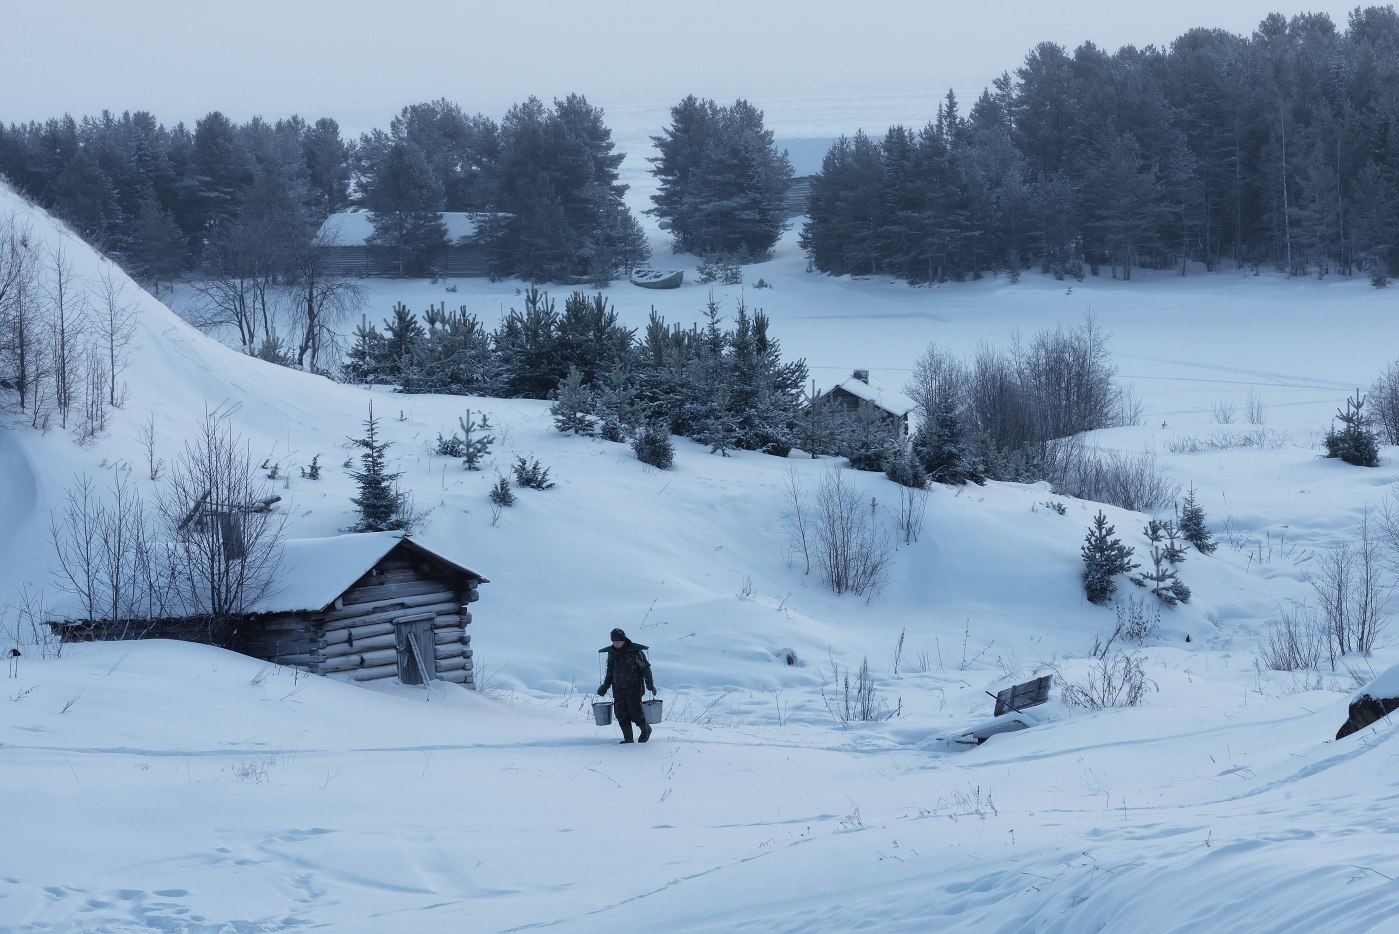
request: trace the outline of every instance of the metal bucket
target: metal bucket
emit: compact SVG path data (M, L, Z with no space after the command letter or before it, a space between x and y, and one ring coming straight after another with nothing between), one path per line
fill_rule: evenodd
M613 702L606 700L596 700L592 702L592 708L596 725L603 726L611 724L613 719Z
M661 722L663 718L663 701L659 698L654 697L642 701L643 714L648 724L653 724Z

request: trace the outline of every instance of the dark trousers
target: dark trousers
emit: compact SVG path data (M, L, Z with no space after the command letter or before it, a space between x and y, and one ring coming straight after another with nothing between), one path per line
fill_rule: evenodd
M614 689L614 713L625 735L629 735L632 722L644 726L646 722L642 701L642 690L633 691L619 691Z

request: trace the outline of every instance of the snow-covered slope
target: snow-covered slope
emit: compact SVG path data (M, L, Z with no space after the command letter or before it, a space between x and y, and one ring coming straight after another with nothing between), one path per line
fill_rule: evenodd
M982 281L933 289L807 275L790 236L772 262L750 272L774 286L745 296L768 312L786 355L806 357L823 384L858 366L895 386L931 340L960 352L1094 314L1109 333L1114 358L1143 401L1142 425L1096 433L1103 448L1154 452L1173 479L1194 486L1222 546L1181 566L1195 599L1162 614L1159 638L1143 651L1151 686L1144 707L1085 713L1051 705L1052 722L969 750L944 741L990 715L990 693L1046 670L1081 679L1115 615L1082 599L1079 546L1097 506L1012 483L931 491L922 537L896 550L887 587L876 600L831 594L793 558L783 522L791 483L813 492L832 463L741 454L724 459L683 441L670 471L644 468L625 446L558 435L543 403L376 393L253 361L197 333L143 293L128 371L129 401L96 444L79 448L63 430L0 429L0 626L11 627L23 592L59 599L49 575L48 519L74 475L124 469L146 490L141 425L154 420L158 456L168 461L208 409L230 410L256 457L277 464L290 537L329 535L350 521L354 488L344 464L372 401L395 468L430 514L421 538L443 545L492 580L473 609L480 695L448 687L371 689L302 675L210 648L159 642L72 646L57 660L24 655L0 691L0 929L267 931L318 924L349 930L606 930L627 922L688 930L1378 930L1399 911L1393 736L1386 724L1332 744L1354 682L1345 670L1280 675L1256 665L1259 636L1282 609L1309 592L1303 576L1321 551L1352 538L1365 505L1383 503L1398 475L1394 448L1375 471L1318 459L1318 438L1344 397L1392 362L1394 297L1361 283L1202 275L1137 282ZM649 745L620 749L587 712L601 646L614 625L649 646L669 716ZM465 304L488 323L518 300L515 282L374 283L370 317L385 317L393 302ZM498 425L492 465L478 474L428 452L469 408ZM670 321L695 321L708 287L689 285L663 294L620 286L609 293L624 321L642 323L653 301ZM1217 425L1212 411L1254 395L1264 407L1269 446L1187 452L1186 438L1259 431L1259 425ZM518 491L518 504L494 517L486 493L517 456L540 459L557 488ZM830 709L865 658L887 721L838 723ZM879 475L844 475L885 516L899 491ZM0 189L0 215L19 208L46 242L68 235ZM1143 516L1105 507L1120 535L1140 548ZM69 238L76 274L93 283L104 261ZM1346 659L1365 674L1399 659L1389 635L1374 659ZM299 475L319 454L322 480ZM730 310L739 290L715 289Z

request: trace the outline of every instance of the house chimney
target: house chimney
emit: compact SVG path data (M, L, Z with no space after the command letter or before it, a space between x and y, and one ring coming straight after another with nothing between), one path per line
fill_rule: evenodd
M869 380L869 373L868 369L857 369L853 371L853 378L865 383L868 384Z

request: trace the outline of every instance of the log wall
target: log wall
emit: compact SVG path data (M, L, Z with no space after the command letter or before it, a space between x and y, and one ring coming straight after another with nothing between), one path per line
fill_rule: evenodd
M426 560L393 552L351 587L325 611L278 614L247 621L240 628L237 650L277 663L308 668L312 673L347 675L356 682L398 677L396 619L431 615L434 663L438 678L475 688L468 605L479 597L474 581Z

